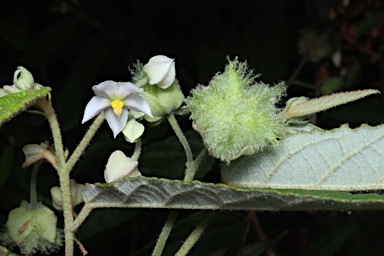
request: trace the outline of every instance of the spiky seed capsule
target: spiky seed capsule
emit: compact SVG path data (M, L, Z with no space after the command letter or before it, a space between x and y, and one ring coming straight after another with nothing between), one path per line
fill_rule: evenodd
M229 62L225 69L224 73L220 73L213 77L208 86L200 85L192 91L192 95L186 99L186 105L185 110L191 113L191 119L193 119L193 127L200 133L209 152L213 156L228 163L242 155L248 155L260 151L265 147L269 145L277 145L278 139L282 136L285 123L277 114L281 111L275 105L285 93L285 89L284 83L280 83L272 87L262 82L254 82L258 76L253 75L251 71L248 71L246 63L241 63L236 59Z

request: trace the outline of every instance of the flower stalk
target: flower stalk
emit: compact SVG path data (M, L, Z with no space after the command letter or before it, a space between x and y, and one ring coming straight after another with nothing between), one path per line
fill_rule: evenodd
M175 222L179 213L178 211L171 211L167 218L167 219L163 227L156 244L154 249L152 253L152 256L161 256L165 246L167 240L169 236Z
M204 231L214 218L214 214L213 212L209 212L204 214L203 218L184 242L183 244L175 255L176 256L184 256L188 254L192 248L200 238Z
M187 160L187 164L186 162L187 168L192 163L193 159L192 152L190 146L177 121L173 113L170 113L167 118L171 126L179 140L183 147L185 151Z
M67 172L71 172L71 171L76 163L84 152L86 147L88 146L90 142L93 138L97 131L105 120L104 114L102 111L97 117L89 128L81 141L75 150L70 157L66 164L66 168Z
M36 183L37 185L37 173L38 173L41 162L38 162L33 165L33 167L31 176L30 187L30 204L32 207L36 207L38 203L37 198Z

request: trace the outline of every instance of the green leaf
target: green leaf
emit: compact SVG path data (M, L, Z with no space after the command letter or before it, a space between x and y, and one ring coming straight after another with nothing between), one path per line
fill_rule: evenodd
M84 202L91 208L110 208L114 207L123 208L156 208L179 209L222 210L267 210L271 211L284 210L343 210L366 209L384 209L384 196L376 194L351 194L346 192L332 191L316 191L293 189L272 189L242 188L230 186L222 184L213 184L196 181L188 183L178 180L171 180L155 178L138 177L140 178L126 178L114 183L104 184L87 184L83 191Z
M377 90L370 89L366 90L361 90L346 92L334 93L334 94L308 100L304 97L295 98L291 98L287 103L286 107L281 114L283 118L287 119L304 116L312 114L326 110L337 106L363 98L370 95L381 93Z
M4 96L0 97L0 126L27 108L40 98L45 97L49 92L52 89L48 87L44 87L40 90L33 90L31 91L27 90L15 93L11 93Z
M224 183L242 187L277 188L319 190L342 190L347 191L370 190L384 189L384 169L382 163L384 152L384 125L373 127L363 125L356 129L350 129L346 124L339 128L327 131L313 130L309 133L300 133L283 139L280 146L272 149L266 150L262 153L244 157L222 168L222 179Z

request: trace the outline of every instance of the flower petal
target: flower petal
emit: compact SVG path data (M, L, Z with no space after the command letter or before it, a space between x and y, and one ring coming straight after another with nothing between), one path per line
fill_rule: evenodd
M166 56L162 55L158 55L151 58L147 64L143 67L144 72L146 73L149 79L149 83L153 85L154 84L158 84L158 86L164 89L170 86L173 82L175 78L175 64L174 59L172 59Z
M118 150L115 150L110 156L107 163L106 168L104 172L104 177L106 181L106 182L110 182L115 181L123 177L128 175L131 176L136 176L141 174L139 173L135 175L135 170L137 170L138 162L139 161L133 160L125 155L122 151Z
M124 107L126 107L132 109L136 111L142 112L152 117L152 115L150 107L148 103L140 96L136 94L131 94L133 95L129 95L124 101Z
M109 106L110 106L109 100L103 97L98 96L94 96L88 103L85 109L84 115L82 120L82 124L86 122L94 117L98 114L103 110Z
M112 108L107 108L104 113L107 121L110 127L113 132L114 136L114 139L120 133L126 124L128 119L128 115L129 113L127 109L125 108L123 108L122 112L120 116L121 117L117 117L115 113L113 112Z
M119 87L117 82L111 80L107 80L99 84L92 87L92 88L96 95L102 97L110 99L113 96L117 95L118 89Z
M158 84L157 82L157 86L163 89L166 89L172 85L175 80L176 73L175 69L175 65L174 62L173 62L169 70L169 71L163 79Z
M143 124L142 124L134 119L131 120L130 119L122 131L127 142L134 143L143 133L145 129Z
M125 98L130 95L136 93L140 93L144 90L138 87L132 83L128 82L119 82L118 84L117 95L120 97Z
M134 93L139 93L143 91L144 90L129 82L117 82L110 80L108 80L92 87L93 90L97 96L104 97L110 99L116 97L118 97L122 99Z

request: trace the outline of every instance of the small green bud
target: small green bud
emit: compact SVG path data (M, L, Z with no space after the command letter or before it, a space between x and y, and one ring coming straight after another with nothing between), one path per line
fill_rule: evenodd
M9 213L7 222L6 223L6 231L2 236L2 241L8 246L12 247L16 245L19 246L23 254L32 254L38 252L48 254L59 249L62 244L62 238L61 231L56 228L57 218L52 210L45 206L39 203L38 205L33 206L24 201L23 201L20 207L13 210Z
M284 120L278 116L279 110L275 105L285 93L285 87L283 83L271 87L261 82L254 81L257 76L253 76L247 69L246 63L239 63L237 59L228 63L225 69L224 73L216 75L207 86L200 85L192 91L192 95L186 99L186 105L185 110L191 113L191 119L193 119L193 126L201 135L208 150L211 155L223 161L229 162L243 155L247 155L255 153L262 150L265 146L278 144L278 140L282 135L285 127Z
M28 70L21 66L19 66L15 72L14 75L14 80L13 82L16 88L20 90L27 90L34 87L34 79L32 75Z
M85 186L86 185L76 183L75 180L71 179L70 182L71 199L72 203L72 207L74 207L84 201L82 195L82 190ZM62 192L61 191L60 187L56 186L50 189L52 199L53 207L58 210L63 210Z
M153 117L147 115L143 116L146 121L154 123L160 120L165 116L169 114L180 107L184 100L184 96L180 88L180 86L177 80L175 80L172 85L164 89L160 88L160 87L147 84L143 86L144 92L140 93L140 95L150 106Z

